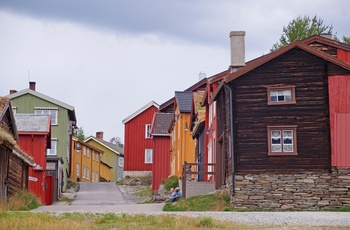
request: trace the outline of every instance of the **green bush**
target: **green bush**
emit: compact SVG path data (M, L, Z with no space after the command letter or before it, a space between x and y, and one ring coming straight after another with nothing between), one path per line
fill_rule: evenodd
M170 190L170 188L175 188L179 186L179 180L177 176L173 175L171 176L167 177L169 178L164 182L164 185L165 189Z

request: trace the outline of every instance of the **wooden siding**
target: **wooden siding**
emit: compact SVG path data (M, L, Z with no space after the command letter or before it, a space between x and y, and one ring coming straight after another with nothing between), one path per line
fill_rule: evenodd
M124 148L124 171L152 171L152 164L145 164L145 149L153 149L153 140L150 138L145 138L145 124L152 124L152 121L154 114L158 109L154 106L152 106L131 120L125 123L125 130L124 141L125 139Z
M10 197L21 191L22 189L26 187L26 183L27 177L24 176L27 175L26 170L28 170L28 167L20 158L13 154L9 154L9 161L8 176L7 180L8 192L8 197Z
M332 150L332 166L350 166L350 158L349 154L350 150L349 142L350 134L350 93L350 75L346 76L333 76L329 77L328 82L329 87L330 121L331 136Z
M153 159L152 174L152 191L160 189L159 188L159 187L163 180L166 181L170 174L170 137L168 136L155 136L153 137L154 145Z
M7 183L6 183L8 175L9 158L10 150L11 150L1 143L0 146L0 199L8 198L7 197Z
M345 61L349 63L350 63L350 52L345 51L343 50L339 50L338 48L337 55L338 59L344 60Z
M237 158L237 171L268 170L321 170L330 170L330 153L328 100L327 75L335 73L348 72L332 64L327 63L323 60L299 49L294 49L257 68L240 77L230 84L233 90L235 99L233 105L235 133L235 151ZM267 130L267 125L297 125L297 142L298 156L267 156L268 147ZM267 87L283 85L295 86L296 98L296 104L268 106L267 101Z
M34 114L34 107L43 107L58 108L58 125L51 125L51 138L57 138L57 157L62 157L63 161L62 167L64 179L63 191L67 190L66 189L68 174L67 176L68 168L68 163L67 158L69 157L70 141L70 137L68 132L69 126L69 121L68 110L55 104L30 94L27 94L11 99L12 106L17 108L17 113L27 113Z

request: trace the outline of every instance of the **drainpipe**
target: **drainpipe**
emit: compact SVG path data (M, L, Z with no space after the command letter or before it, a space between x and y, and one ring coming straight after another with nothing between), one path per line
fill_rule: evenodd
M231 154L232 170L232 196L236 195L235 194L235 173L234 152L234 137L233 133L234 129L233 122L233 114L232 107L233 109L232 96L232 89L225 83L224 82L224 87L229 90L229 100L230 106L229 104L230 114L230 130L231 148Z

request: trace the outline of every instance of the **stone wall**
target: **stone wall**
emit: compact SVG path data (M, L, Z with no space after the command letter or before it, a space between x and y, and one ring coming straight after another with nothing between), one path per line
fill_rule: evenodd
M343 207L350 207L350 168L344 168L340 169L334 168L331 173L306 172L290 174L274 174L270 173L260 174L235 174L235 195L231 201L234 207L238 209L258 209L281 210L310 210L335 209ZM232 191L232 182L231 178L227 178L228 184Z

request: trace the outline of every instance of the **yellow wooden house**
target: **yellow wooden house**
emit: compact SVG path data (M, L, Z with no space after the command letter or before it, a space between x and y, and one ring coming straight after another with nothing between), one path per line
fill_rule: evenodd
M100 182L106 175L109 176L110 172L110 168L106 170L106 166L101 162L101 158L103 154L103 151L97 148L82 141L75 137L72 137L72 143L71 166L71 179L75 181L84 182Z
M182 176L182 167L185 161L193 163L195 160L195 142L192 138L192 134L190 129L191 123L191 116L193 97L193 92L180 92L175 92L174 109L174 117L172 125L169 131L171 135L170 148L171 155L170 160L171 171L171 175L175 175L181 178Z

